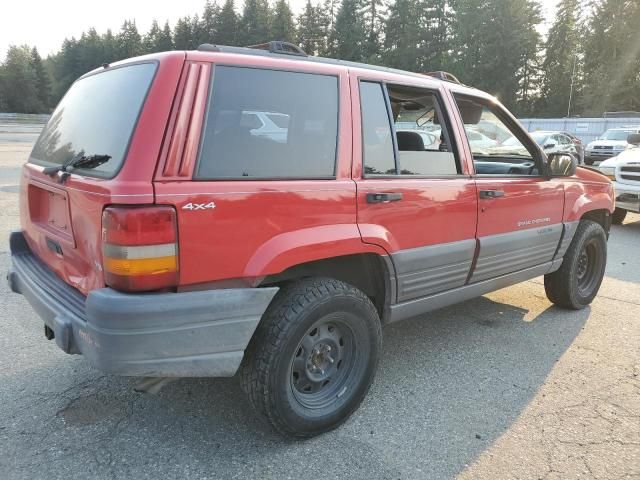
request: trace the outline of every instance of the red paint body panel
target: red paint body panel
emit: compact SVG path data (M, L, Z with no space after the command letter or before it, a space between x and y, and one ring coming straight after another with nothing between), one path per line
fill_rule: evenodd
M358 253L390 254L401 250L515 231L519 220L549 217L549 223L576 220L589 210L605 208L613 211L613 195L610 183L600 175L582 169L571 179L521 178L476 178L464 128L450 90L490 97L465 87L450 85L437 80L338 65L299 61L294 57L257 56L211 52L174 52L146 57L158 61L158 70L134 133L122 170L113 179L107 180L72 175L63 186L41 172L43 168L30 163L24 166L20 199L22 228L33 251L66 281L84 293L103 286L101 220L104 207L113 204L161 204L174 206L177 215L179 252L179 287L202 285L219 280L244 279L247 284L305 262ZM333 75L339 78L339 110L336 176L333 180L249 180L193 181L210 82L216 65L231 65ZM358 85L361 79L417 86L438 91L449 116L463 175L443 178L362 178L361 124ZM367 192L402 192L402 202L367 204ZM498 199L478 200L479 189L501 189L506 195ZM216 207L197 211L182 208L188 204L210 204ZM63 255L53 252L46 238L61 244Z
M538 228L542 225L561 224L563 217L564 197L563 180L557 179L547 179L543 177L487 178L478 177L476 181L478 191L485 190L495 190L504 192L504 196L496 198L479 200L478 237L482 237L532 228ZM533 223L529 226L524 225L519 222L540 220L541 223Z
M43 167L28 162L23 169L20 194L21 212L21 225L31 249L62 278L85 294L94 289L103 287L101 225L103 207L112 204L151 204L155 201L152 180L157 163L168 117L185 56L182 51L147 57L158 60L158 69L132 138L126 159L121 169L113 179L101 179L72 174L62 186L54 179L42 173ZM60 191L67 197L72 241L64 235L43 227L36 211L48 207L38 204L30 193L35 185ZM47 238L60 244L64 255L53 252L47 244Z
M474 181L465 175L449 178L362 178L362 138L359 87L360 80L391 82L406 85L413 85L438 91L447 107L451 112L450 98L440 84L426 77L424 82L382 72L362 71L355 70L351 78L352 106L351 104L354 153L353 175L358 185L358 223L364 242L382 246L389 254L400 250L475 238L477 214L477 195ZM373 192L401 193L404 197L399 202L367 204L366 195ZM468 173L469 166L460 137L456 136L455 140L463 172Z
M565 198L564 221L578 221L583 215L589 211L598 210L607 210L612 214L614 210L615 196L613 186L609 180L603 175L598 172L583 168L578 168L575 176L564 180L565 188Z

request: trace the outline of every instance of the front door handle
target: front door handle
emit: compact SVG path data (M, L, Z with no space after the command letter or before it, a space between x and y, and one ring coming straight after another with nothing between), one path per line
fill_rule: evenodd
M383 193L374 192L366 194L366 199L367 203L387 203L402 200L404 194L400 193Z
M505 192L500 190L480 190L479 193L479 197L482 199L490 199L494 198L503 197L505 196Z

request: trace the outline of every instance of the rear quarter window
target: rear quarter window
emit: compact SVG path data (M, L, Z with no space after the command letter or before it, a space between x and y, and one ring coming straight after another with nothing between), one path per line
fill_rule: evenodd
M81 79L74 83L56 108L32 150L30 162L43 165L64 164L80 156L104 155L108 157L107 161L90 169L77 169L76 172L86 176L104 177L109 178L115 175L124 161L133 132L157 67L157 62L128 65L105 70Z
M279 178L325 178L335 176L335 170L338 120L338 78L334 76L240 67L216 66L213 75L195 179L204 180L224 179ZM247 122L247 115L267 121Z

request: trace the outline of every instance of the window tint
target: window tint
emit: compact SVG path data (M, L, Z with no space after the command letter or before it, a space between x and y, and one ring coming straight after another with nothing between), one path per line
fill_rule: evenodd
M75 82L56 108L33 149L30 161L41 164L61 164L83 156L104 156L90 167L76 169L78 173L89 176L108 177L115 175L123 161L142 106L156 70L156 63L146 63L105 70Z
M447 130L437 98L434 93L418 88L388 85L388 92L395 125L400 173L404 175L419 175L432 176L456 174L459 172L454 154L449 144L450 135Z
M519 138L523 133L510 124L502 120L498 108L492 105L488 105L482 100L455 95L457 104L468 135L471 132L480 134L487 139L482 142L475 141L469 136L469 142L473 155L476 174L519 175L538 175L539 173L534 155L535 150L529 145L525 145Z
M236 67L215 66L204 135L200 151L196 179L250 178L308 178L329 177L334 175L337 137L338 107L338 78L333 76Z
M389 117L385 102L382 86L378 83L360 82L360 95L362 119L362 124L364 167L365 174L395 174L396 171L392 138L392 134Z

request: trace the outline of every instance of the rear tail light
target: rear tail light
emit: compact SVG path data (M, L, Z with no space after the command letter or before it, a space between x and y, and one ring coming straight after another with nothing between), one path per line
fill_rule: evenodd
M116 289L127 291L148 291L175 287L178 282L178 253L176 211L170 206L146 206L144 207L109 207L104 210L102 220L103 266L106 285Z

